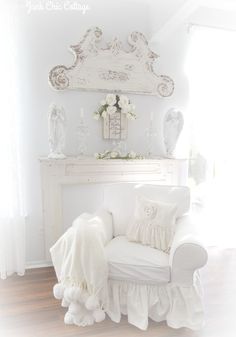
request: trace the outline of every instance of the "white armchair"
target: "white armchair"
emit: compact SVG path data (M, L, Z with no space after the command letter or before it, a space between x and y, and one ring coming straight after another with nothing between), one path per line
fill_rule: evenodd
M66 264L71 271L71 266L68 262L70 257L76 272L77 258L80 258L80 269L90 261L89 275L92 281L95 275L94 270L97 270L97 280L106 279L106 305L102 308L114 322L119 322L122 314L127 315L129 323L143 330L147 329L149 317L157 322L165 320L169 326L174 328L187 327L194 330L202 327L204 321L201 286L199 280L198 269L204 266L207 261L207 252L198 239L189 213L190 199L189 189L184 187L149 185L141 185L126 183L106 185L104 189L104 201L101 209L96 212L92 219L98 219L100 233L102 228L102 241L97 241L99 245L100 259L103 263L103 270L97 266L96 261L93 257L93 252L84 241L83 246L90 250L87 255L83 253L83 249L71 256L70 246L76 248L83 238L83 230L88 226L82 221L89 219L88 215L81 216L76 224L66 233L67 242L65 245L63 237L52 247L51 252L59 283L54 288L55 297L62 300L63 306L69 306L68 312L65 317L65 322L72 324L85 325L100 321L105 317L104 311L98 311L94 301L87 299L88 294L81 294L82 288L71 287L66 290L61 271L62 259L66 256ZM155 248L130 241L126 238L126 230L134 211L134 207L137 194L141 194L151 199L166 203L175 203L177 207L177 222L174 237L169 254ZM94 235L94 230L92 226L89 232L85 235ZM81 228L81 235L76 229ZM79 314L82 309L83 315ZM73 274L75 279L77 274ZM91 239L88 243L92 244ZM65 254L68 249L67 257Z
M193 223L189 214L190 198L189 188L185 187L127 184L122 184L107 185L104 190L104 207L107 211L102 210L97 212L103 219L107 236L107 243L105 249L109 267L109 308L106 312L113 321L119 322L122 314L127 315L130 323L144 330L148 327L148 316L156 321L166 320L168 325L175 328L186 327L193 329L198 329L202 327L204 320L202 304L202 294L197 270L205 265L207 261L207 252L198 239ZM142 245L138 243L130 242L126 239L126 229L134 210L135 198L138 192L152 199L157 199L163 202L172 202L178 205L178 216L176 229L170 252L167 254L157 249Z

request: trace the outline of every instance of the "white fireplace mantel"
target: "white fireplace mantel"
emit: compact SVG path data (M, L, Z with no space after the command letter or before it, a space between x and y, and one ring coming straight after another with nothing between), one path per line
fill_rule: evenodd
M42 185L43 209L43 213L45 237L45 252L47 260L50 260L49 248L51 247L63 232L62 185L71 184L106 183L129 182L137 182L141 183L146 182L151 183L173 185L186 185L188 173L188 160L184 159L149 159L127 160L119 160L115 159L101 160L90 158L80 159L72 157L64 159L58 159L40 158Z

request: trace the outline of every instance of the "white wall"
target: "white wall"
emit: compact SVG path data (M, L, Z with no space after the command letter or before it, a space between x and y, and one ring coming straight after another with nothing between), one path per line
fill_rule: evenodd
M76 155L75 144L75 128L78 122L80 106L84 108L90 131L90 138L88 144L89 155L103 150L110 146L102 139L101 124L92 117L93 112L104 95L103 93L74 91L69 92L57 92L51 89L48 84L48 72L53 66L60 64L71 65L74 57L68 51L68 45L76 44L87 29L92 26L97 26L103 29L105 42L114 36L118 36L125 44L128 34L135 30L142 31L149 39L150 35L149 9L148 4L134 1L112 1L99 0L89 2L91 9L84 15L76 11L35 11L29 15L23 5L19 10L19 23L17 27L18 47L19 90L23 119L22 127L23 131L24 167L26 182L27 235L27 249L26 254L28 263L32 264L36 261L44 261L44 232L42 218L42 210L39 159L40 156L46 156L48 152L47 131L47 112L49 104L53 102L64 106L67 114L68 124L66 155ZM163 155L164 151L161 139L161 122L164 112L172 106L184 109L187 93L187 82L182 68L186 45L186 33L180 29L161 45L152 45L153 50L161 56L156 65L157 72L171 76L176 81L176 88L173 96L166 99L148 96L128 95L137 108L138 120L129 122L128 149L143 153L145 152L145 129L148 125L150 111L154 111L156 125L158 132L155 148L156 155ZM163 15L160 10L157 14L156 20ZM70 200L66 199L64 204L70 206ZM73 198L68 194L66 198Z

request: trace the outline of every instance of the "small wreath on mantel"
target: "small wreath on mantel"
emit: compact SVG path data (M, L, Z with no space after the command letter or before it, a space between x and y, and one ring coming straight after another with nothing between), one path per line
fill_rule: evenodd
M123 155L118 151L114 150L107 150L102 153L95 153L94 155L96 159L121 159L126 160L139 159L143 159L145 158L141 155L137 154L133 151L128 152L127 154Z

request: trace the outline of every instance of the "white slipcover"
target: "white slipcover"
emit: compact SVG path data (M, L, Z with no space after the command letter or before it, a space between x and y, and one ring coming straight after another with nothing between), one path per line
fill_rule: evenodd
M125 236L117 236L106 246L105 250L108 262L109 274L109 279L120 280L150 284L165 283L170 281L170 276L169 255L160 250L155 249L148 246L140 245L139 243L129 242Z
M129 322L141 329L145 330L148 326L148 317L158 322L164 320L173 328L187 327L194 330L201 328L204 323L201 286L197 270L205 265L207 261L207 252L197 237L190 216L185 214L189 209L190 199L188 187L180 187L125 184L114 184L106 187L104 191L104 205L107 210L101 209L94 215L103 221L104 237L103 246L100 245L101 254L105 253L108 269L108 276L107 283L109 298L108 305L103 308L113 321L119 322L122 314L127 315ZM147 198L158 199L162 202L170 202L178 204L178 217L174 237L169 255L156 249L136 243L128 242L124 235L134 208L135 197L138 193L143 193ZM80 308L76 303L77 299L72 296L73 307L70 306L65 321L81 325L91 324L92 320L88 320L88 312L79 314ZM76 315L85 315L82 322L70 319L72 314L76 311ZM97 318L97 312L93 312L93 320L99 323L103 318L101 310ZM97 257L94 256L94 263ZM76 268L76 262L73 267Z
M128 322L144 330L148 328L148 316L157 322L165 320L169 326L174 328L187 327L194 330L200 329L204 323L204 314L202 302L202 291L197 269L203 267L207 261L207 252L197 237L191 217L187 215L190 205L190 193L188 187L123 183L107 185L104 190L104 207L111 212L113 220L112 224L115 238L107 245L106 250L109 266L109 280L108 284L109 294L109 307L106 312L113 321L119 322L122 314L128 315ZM177 207L177 222L174 237L169 255L155 249L136 243L127 242L124 236L128 225L134 211L135 199L137 195L142 195L148 198L167 203L175 203ZM150 265L155 266L152 271Z

